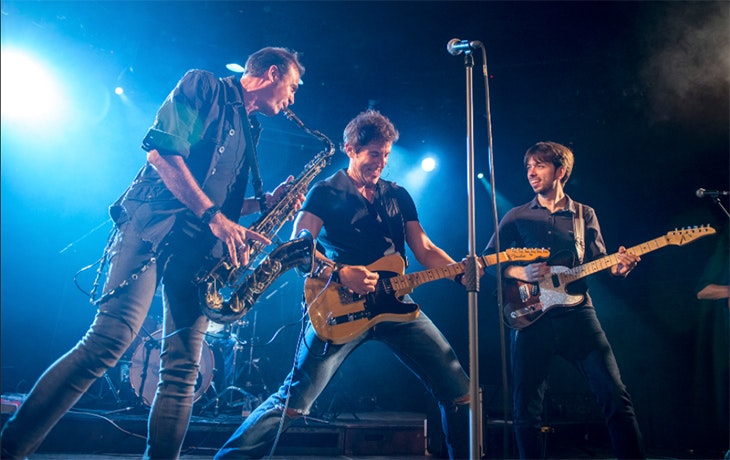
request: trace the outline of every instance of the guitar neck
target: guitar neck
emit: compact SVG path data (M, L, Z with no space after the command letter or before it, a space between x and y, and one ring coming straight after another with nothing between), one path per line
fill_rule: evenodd
M422 284L448 277L453 277L464 272L466 267L466 262L457 262L446 266L433 268L421 271L389 278L388 281L396 291L410 290ZM497 254L485 256L477 256L477 259L481 262L483 266L495 265L497 260ZM500 260L505 261L507 260L506 252L500 252Z
M561 278L568 283L609 268L619 263L618 257L618 253L612 254L581 265L561 273ZM627 249L627 252L637 255L642 255L664 247L668 245L667 238L663 236Z

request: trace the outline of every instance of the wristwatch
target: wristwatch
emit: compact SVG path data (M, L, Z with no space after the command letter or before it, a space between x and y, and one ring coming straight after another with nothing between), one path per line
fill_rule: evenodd
M330 278L331 282L335 282L336 283L341 284L340 276L340 272L344 265L337 263L335 263L333 268L332 269L330 274Z
M208 225L214 216L221 211L219 206L214 205L204 211L201 217L201 220L203 224Z

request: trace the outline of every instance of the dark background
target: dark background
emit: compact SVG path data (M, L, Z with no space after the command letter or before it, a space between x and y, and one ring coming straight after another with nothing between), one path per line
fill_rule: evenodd
M402 133L385 177L406 184L415 196L424 227L434 241L457 259L468 253L467 213L465 68L463 55L451 56L445 48L451 38L482 41L487 57L498 213L532 198L522 163L523 152L536 141L551 140L573 147L577 162L566 192L596 209L609 251L650 241L676 228L708 224L721 231L729 219L711 199L695 197L697 188L729 190L729 3L723 2L136 2L85 2L5 1L2 5L3 62L7 46L30 48L47 56L50 78L72 80L70 98L78 111L59 113L68 125L60 135L44 122L22 128L2 120L2 391L25 393L43 370L83 335L95 311L74 284L74 274L100 257L110 227L106 208L124 189L145 158L139 144L163 99L188 68L203 68L225 77L227 63L244 61L248 54L268 44L299 50L307 70L293 109L308 126L339 142L345 123L360 111L373 106L391 118ZM624 281L590 278L594 301L632 396L647 444L653 448L721 452L728 447L727 404L727 307L695 300L696 284L718 237L713 235L683 247L670 247L645 255L639 267ZM348 361L318 404L318 411L431 410L431 402L418 382L378 344L369 344ZM292 272L285 275L237 331L253 347L262 379L275 386L290 368L299 323L302 280ZM259 149L265 184L270 190L288 174L297 174L322 145L281 117L262 119L265 129ZM502 418L500 315L494 299L494 280L483 277L479 295L479 363L486 417ZM439 281L419 287L414 296L453 344L466 367L469 362L467 294L451 282ZM549 417L570 421L600 418L575 370L556 362ZM488 132L481 52L476 52L474 69L475 169L489 175ZM491 201L482 182L476 181L476 251L480 251L493 232ZM427 178L412 182L407 175L427 152L438 157L438 168ZM81 273L78 283L90 290L94 269ZM3 96L17 91L36 92L43 88L12 88L3 80ZM339 153L322 178L346 164ZM125 86L125 99L112 94L116 85ZM283 325L287 325L271 344L263 345ZM150 314L157 317L162 311L157 301Z

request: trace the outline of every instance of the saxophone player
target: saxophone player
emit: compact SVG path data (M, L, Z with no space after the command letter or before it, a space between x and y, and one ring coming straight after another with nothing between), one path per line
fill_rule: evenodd
M265 47L248 56L243 76L219 78L204 70L188 70L156 112L155 120L141 143L148 157L129 187L109 209L114 226L102 260L107 269L103 290L94 302L99 309L85 336L68 352L47 369L2 431L2 459L26 458L37 449L52 428L94 382L116 364L136 336L145 319L159 283L162 287L164 317L159 384L149 415L145 458L177 459L189 424L202 346L208 320L202 313L192 280L208 252L219 240L235 265L248 263L248 243L270 244L268 237L238 225L239 216L262 211L287 193L286 180L271 193L263 193L255 150L261 127L255 115L274 116L293 103L304 69L295 51L278 47ZM250 175L255 197L245 198ZM301 207L304 197L301 193L297 205Z

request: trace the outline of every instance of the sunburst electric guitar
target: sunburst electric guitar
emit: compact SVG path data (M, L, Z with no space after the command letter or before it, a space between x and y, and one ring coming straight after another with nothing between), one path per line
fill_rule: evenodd
M403 259L399 255L393 254L382 258L367 266L368 270L379 273L379 278L374 292L366 295L358 295L341 284L314 278L306 278L304 288L309 318L318 337L335 344L344 344L356 338L378 323L386 321L405 322L414 319L419 315L420 308L416 303L404 302L400 299L419 285L429 282L463 273L465 269L465 261L403 275L405 267ZM532 261L549 258L549 249L510 249L498 254L477 257L482 266L496 265L499 254L499 262L516 261Z
M513 279L504 279L504 289L505 305L503 309L504 322L513 329L522 329L532 324L553 307L573 307L581 303L585 299L583 294L570 294L566 289L569 283L618 264L618 253L610 255L572 268L561 266L550 266L551 273L538 283L531 283ZM663 236L627 249L627 252L637 255L641 255L669 245L682 246L704 236L714 234L715 230L709 226L704 226L672 231Z

